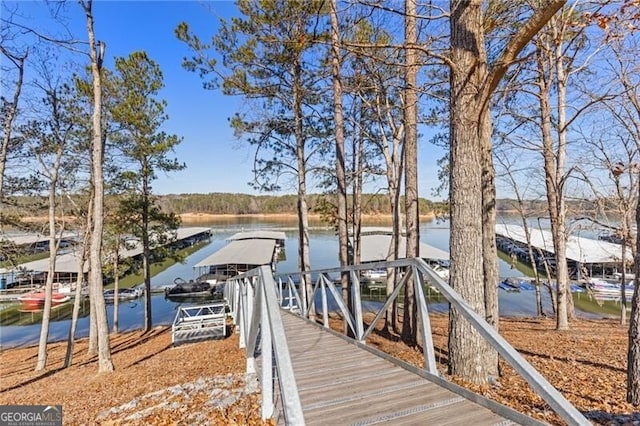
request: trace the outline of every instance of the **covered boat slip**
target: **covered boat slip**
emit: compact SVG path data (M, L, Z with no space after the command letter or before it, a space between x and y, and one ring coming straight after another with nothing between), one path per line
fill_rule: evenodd
M621 245L599 240L575 236L569 236L567 242L567 258L572 275L578 279L585 279L585 272L590 276L596 276L609 277L620 271L622 267L622 250ZM515 254L523 260L528 261L527 242L525 230L522 226L509 224L496 224L496 234L499 244L511 244L508 250L509 254ZM554 249L551 231L534 228L529 228L531 244L535 254L536 250L546 256L554 256ZM628 265L633 263L631 250L627 250L625 258Z
M81 269L79 255L79 250L74 250L57 256L55 264L55 274L54 281L59 282L74 282L78 273ZM204 240L210 238L211 234L211 228L205 227L186 227L175 230L173 237L175 237L169 244L185 244ZM38 272L47 273L49 269L49 257L19 265L13 270L3 272L11 278L21 272ZM122 250L120 254L120 258L131 258L142 254L142 245L137 241L132 249ZM88 263L87 261L81 271L84 273L88 272Z
M361 263L384 261L388 259L387 258L391 241L391 235L385 234L367 234L361 236ZM428 261L437 261L435 260L445 261L449 261L449 253L425 243L420 242L420 257ZM406 258L406 237L401 237L399 243L399 258Z
M233 240L216 252L194 265L200 273L199 275L210 275L215 277L219 280L223 280L263 265L273 265L276 254L276 240L272 239L241 239L239 240Z
M253 231L239 232L226 239L230 242L232 241L247 240L274 240L278 248L284 247L286 238L286 234L281 231L275 231L257 230Z

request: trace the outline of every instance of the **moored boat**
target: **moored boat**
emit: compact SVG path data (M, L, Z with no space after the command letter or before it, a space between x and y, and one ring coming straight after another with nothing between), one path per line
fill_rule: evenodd
M165 297L170 298L176 298L189 297L187 298L209 296L213 294L213 289L210 283L203 281L196 281L190 280L188 282L181 278L176 278L174 281L174 286L165 288Z
M44 307L45 299L45 292L36 292L27 294L20 297L18 299L22 304L22 308L25 310L39 310ZM70 300L70 297L67 295L59 293L52 293L52 306L57 306L62 304Z
M133 287L135 288L129 288L119 289L118 294L118 300L123 301L132 300L141 297L142 293L142 289ZM112 289L104 291L104 298L107 303L113 303L115 299L115 291Z
M603 280L595 279L591 279L587 284L587 288L597 295L601 295L614 296L620 297L622 292L621 284L608 282ZM628 300L632 297L634 292L634 288L633 284L626 284L624 287L625 295Z

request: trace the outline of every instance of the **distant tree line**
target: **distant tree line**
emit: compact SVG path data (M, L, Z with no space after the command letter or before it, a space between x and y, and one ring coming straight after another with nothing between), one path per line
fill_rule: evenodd
M174 194L158 196L158 203L164 211L171 212L175 214L192 213L223 214L237 215L250 214L270 214L287 213L296 214L297 195L256 195L232 193L214 193L202 194L188 193L186 194ZM363 199L363 214L376 215L376 214L385 215L391 214L387 194L364 194ZM309 212L321 214L327 203L332 204L332 199L331 195L313 194L309 196ZM436 202L420 198L420 212L425 213L446 211L448 205L444 202Z

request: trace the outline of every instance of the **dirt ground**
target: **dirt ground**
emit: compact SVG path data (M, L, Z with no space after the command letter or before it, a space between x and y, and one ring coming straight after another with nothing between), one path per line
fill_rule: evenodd
M49 345L48 369L43 373L32 372L38 354L35 347L4 350L0 354L0 404L62 404L64 424L227 424L250 425L261 424L258 385L245 381L245 358L243 350L239 349L237 335L232 335L223 340L214 340L172 347L169 328L163 326L148 333L135 332L111 336L115 372L98 374L95 358L86 355L87 340L79 340L75 346L74 367L61 370L66 345L59 343ZM627 330L612 320L574 321L567 332L554 331L554 321L547 319L502 319L500 325L501 334L581 411L597 424L640 424L640 409L625 402ZM563 424L544 402L503 362L499 385L481 388L469 386L496 400L551 424ZM420 365L423 359L419 351L374 335L370 343L406 361ZM445 375L447 318L436 314L432 319L435 346Z
M162 327L148 333L134 332L112 336L111 343L115 372L98 374L95 358L86 355L87 339L79 340L74 347L74 366L69 369L61 369L67 344L57 343L49 345L48 369L42 373L33 372L37 356L37 347L4 350L0 355L1 376L0 385L0 404L23 404L62 405L64 424L74 425L113 424L174 424L188 422L194 424L264 424L260 420L259 393L245 393L244 373L246 365L244 351L239 348L237 334L222 340L213 340L172 347L170 328ZM218 399L216 404L209 404L211 399ZM224 399L228 404L219 404Z
M623 327L615 320L578 320L570 322L570 330L560 332L555 330L555 319L506 319L502 318L499 325L500 334L557 389L588 418L596 424L619 425L640 425L640 408L626 403L626 373L628 338L628 327ZM474 386L449 377L453 381L535 418L553 424L564 424L561 420L542 399L535 394L529 386L504 360L500 359L501 377L496 385L483 387ZM448 317L444 315L432 315L431 320L439 370L443 376L447 376L446 365ZM422 352L407 348L374 335L371 344L386 352L417 366L423 366Z

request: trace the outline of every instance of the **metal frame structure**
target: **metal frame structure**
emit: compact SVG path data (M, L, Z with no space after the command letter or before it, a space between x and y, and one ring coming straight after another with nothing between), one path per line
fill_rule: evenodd
M172 344L175 345L189 341L226 336L226 327L227 313L226 315L227 301L204 305L180 307L172 325Z
M303 274L295 273L278 277L277 285L268 267L261 267L234 278L227 284L225 295L230 304L233 318L239 326L241 346L247 347L247 373L256 373L255 356L259 332L262 351L262 390L263 400L262 415L265 420L274 414L273 393L272 358L275 364L286 424L304 424L301 407L279 309L287 309L307 319L321 312L324 327L329 329L328 310L328 296L332 297L358 343L363 344L389 306L397 300L403 288L413 284L418 308L418 321L423 342L424 376L438 382L442 381L438 374L426 299L424 295L424 283L428 283L442 294L454 309L468 321L489 343L569 425L588 425L592 424L492 327L465 302L458 293L420 258L380 262L307 272ZM368 328L364 330L359 274L363 271L371 268L393 270L399 278L397 284ZM352 286L353 313L348 309L330 275L338 276L347 270L350 274ZM301 296L295 282L303 283L312 275L317 276L308 299ZM316 303L316 294L321 300Z
M276 291L276 285L271 268L267 266L262 266L230 280L225 287L225 295L231 306L231 313L240 335L240 347L246 348L247 360L247 374L257 374L256 355L258 348L262 363L261 367L262 419L268 419L275 415L274 392L274 371L277 376L284 416L287 424L304 425L304 419L302 409L280 312L280 303Z

